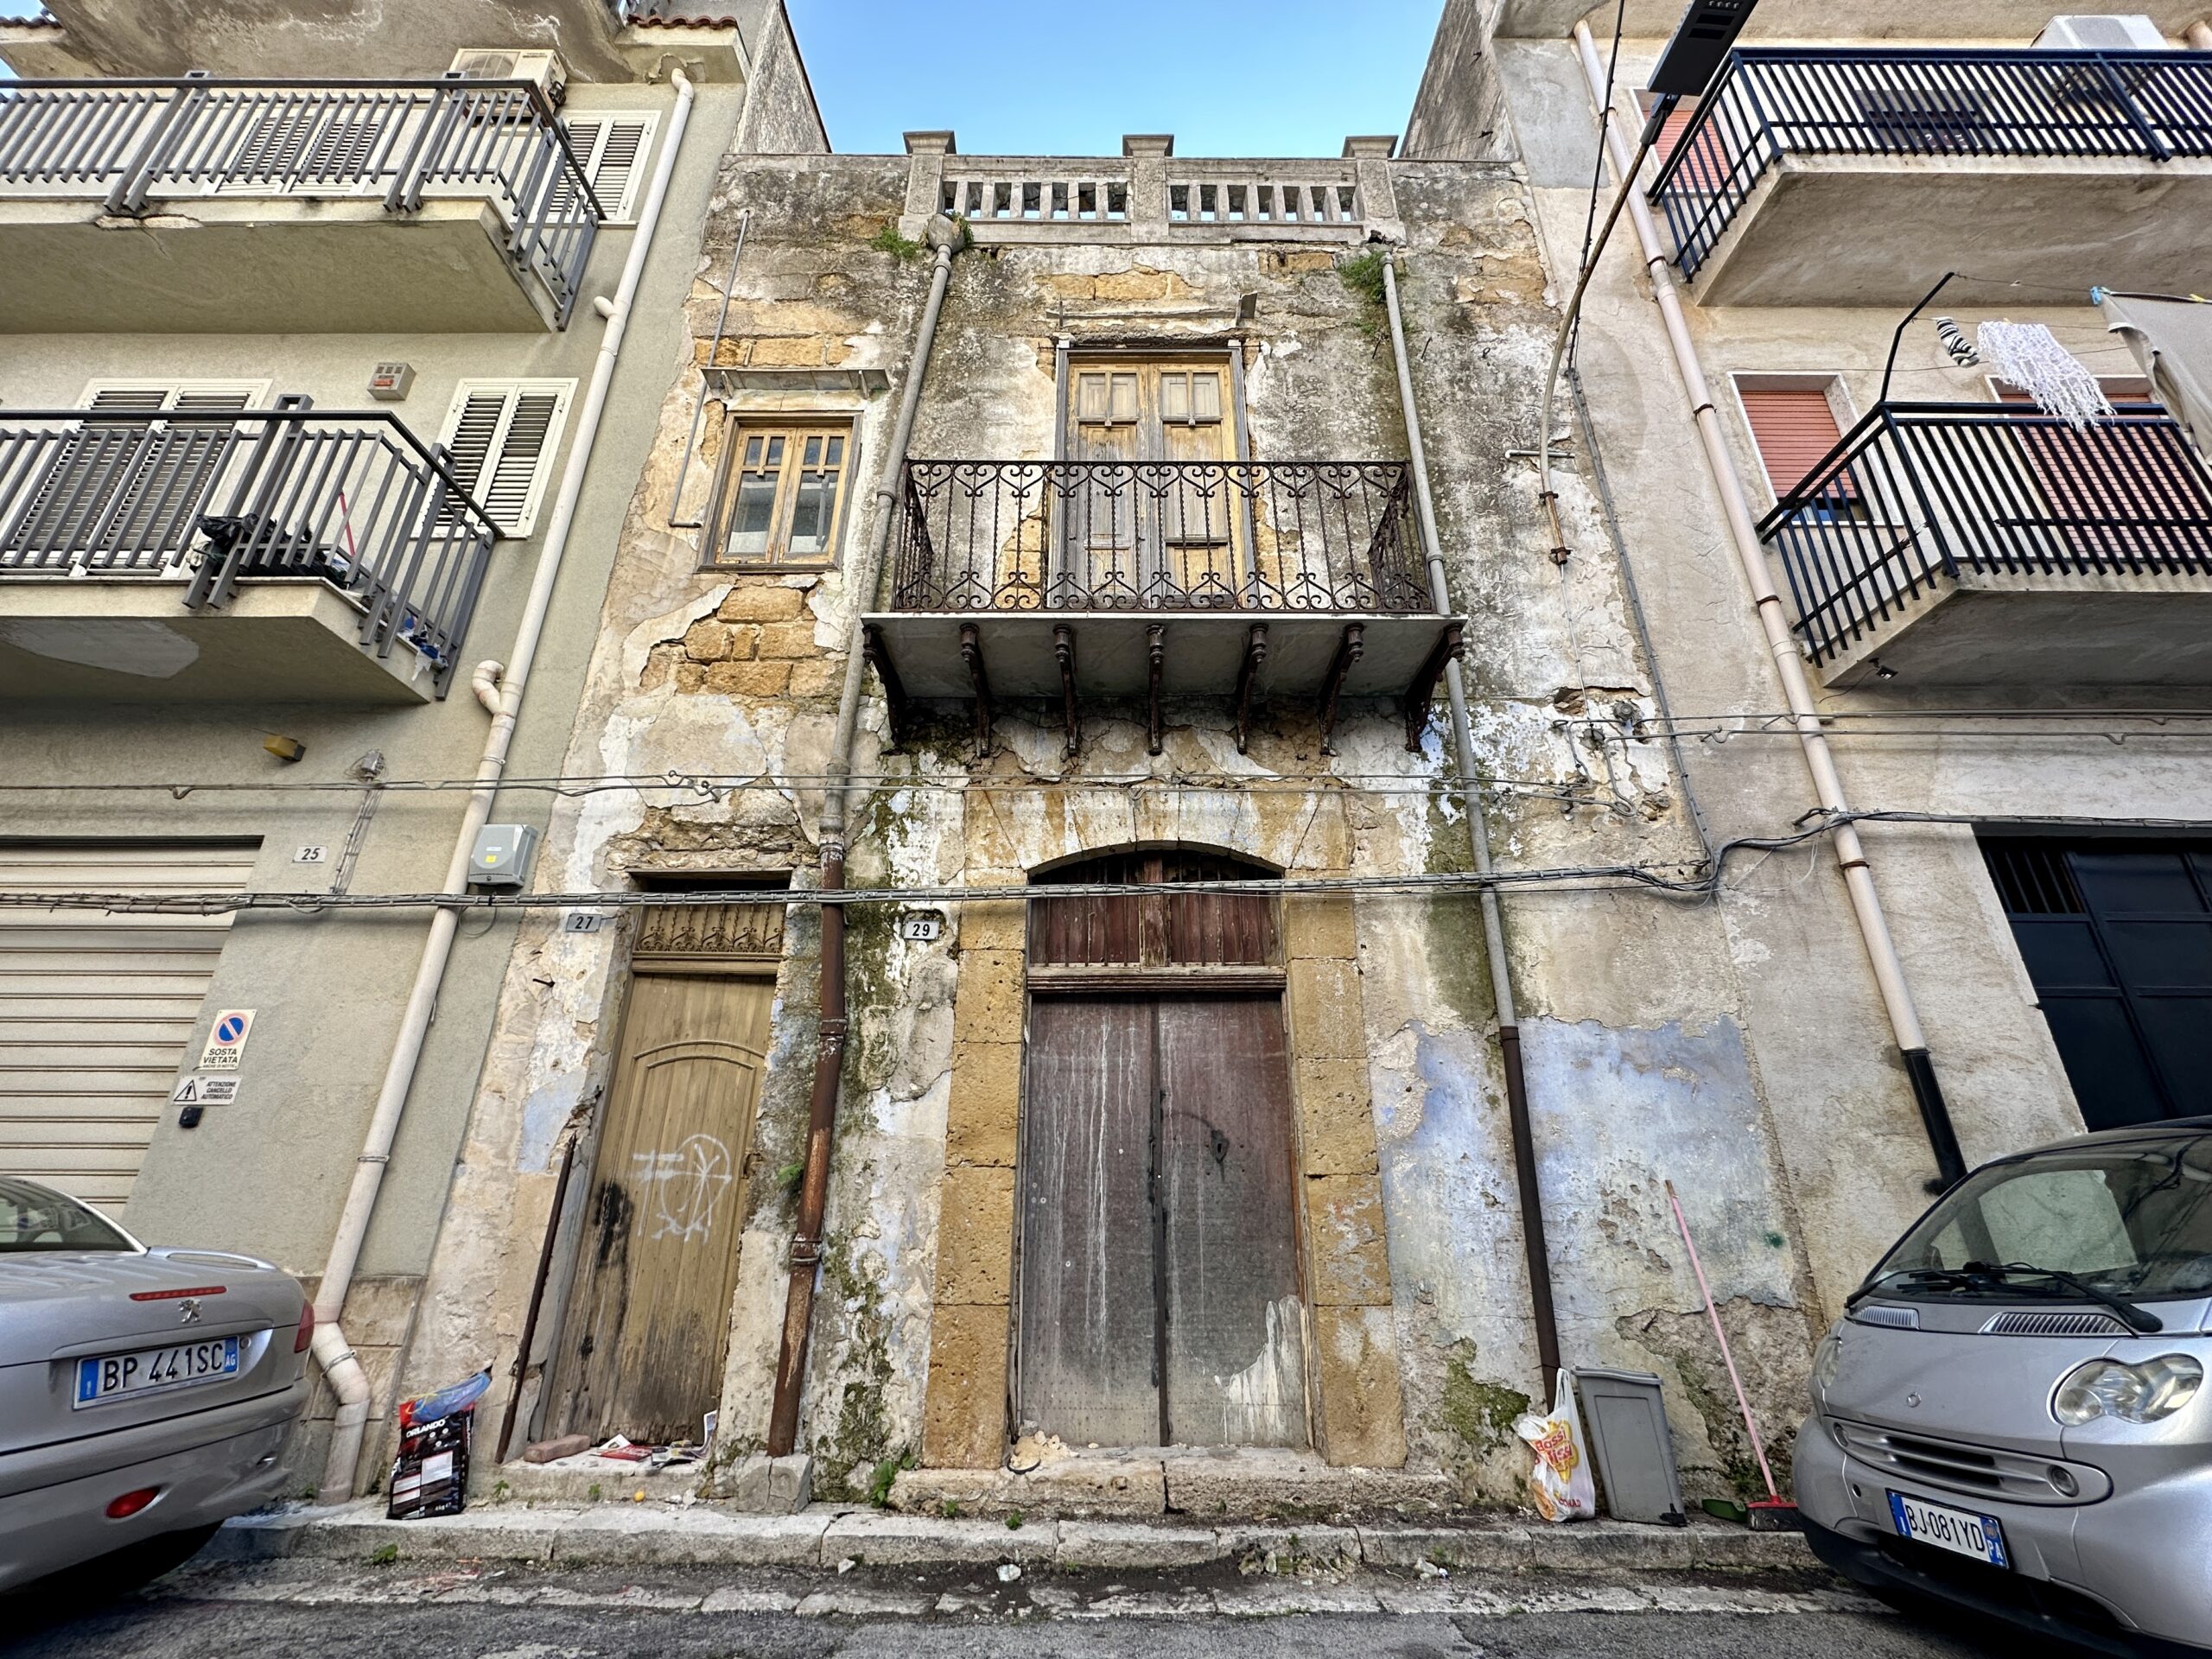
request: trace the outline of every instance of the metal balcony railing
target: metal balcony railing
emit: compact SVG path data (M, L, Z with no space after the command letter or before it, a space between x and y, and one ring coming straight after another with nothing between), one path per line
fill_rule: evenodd
M139 215L155 197L238 196L378 199L391 213L413 213L431 197L477 197L493 202L506 227L505 253L518 276L543 283L562 326L568 322L603 211L557 118L533 83L457 79L330 82L192 76L176 79L0 80L0 197L98 198L110 214Z
M1936 586L1961 574L2069 575L2212 574L2212 479L2177 423L2163 414L2122 412L2078 429L2029 405L1902 403L1881 404L1869 414L1760 522L1759 533L1783 563L1802 632L1816 660L1831 659Z
M226 606L241 579L318 578L345 595L360 612L360 645L385 658L402 643L423 658L443 696L480 591L499 529L452 474L442 449L426 448L395 417L380 412L313 413L303 398L284 397L270 411L11 410L0 419L0 577L130 577L186 581L181 603L190 610Z
M895 525L891 608L912 612L1243 611L1258 613L1430 613L1433 609L1412 518L1408 469L1403 462L1195 462L910 461Z
M1685 276L1694 276L1765 172L1788 155L1976 157L2095 156L2164 160L2212 156L2212 54L1875 48L1744 48L1733 52L1662 166L1649 194L1665 213Z

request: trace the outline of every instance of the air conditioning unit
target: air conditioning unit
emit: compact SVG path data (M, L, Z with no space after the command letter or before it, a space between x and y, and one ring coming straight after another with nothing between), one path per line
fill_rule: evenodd
M2033 41L2035 48L2073 51L2164 51L2169 44L2156 23L2147 16L2137 14L2119 15L2062 15L2054 16Z
M466 79L493 80L526 80L536 84L550 105L557 108L563 103L569 71L557 53L552 51L491 48L464 48L456 53L448 72Z

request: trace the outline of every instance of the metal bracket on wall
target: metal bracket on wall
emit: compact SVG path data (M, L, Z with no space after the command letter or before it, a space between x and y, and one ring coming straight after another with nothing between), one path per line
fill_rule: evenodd
M960 654L968 670L974 694L974 716L977 760L987 755L991 746L994 711L986 665L981 645L979 627L973 622L962 623L959 631Z
M1053 630L1054 649L1061 681L1065 730L1065 755L1072 758L1079 753L1081 739L1081 721L1075 685L1076 646L1075 632L1071 624L1056 624Z
M1147 753L1160 755L1164 747L1164 728L1162 705L1165 624L1152 624L1147 629L1148 665L1147 689Z
M1407 734L1405 747L1409 753L1421 750L1437 684L1449 662L1461 655L1464 624L1458 621L1446 622L1437 641L1418 671L1408 691L1404 709Z
M1319 703L1320 750L1324 755L1334 755L1333 732L1337 721L1339 697L1345 678L1363 652L1363 624L1355 622L1345 624L1324 685Z
M899 676L891 658L880 627L872 624L863 626L863 654L868 664L874 670L884 690L892 747L895 749L905 749L911 729L911 704Z
M705 515L690 518L678 518L684 487L698 443L713 378L733 297L735 275L747 237L752 213L749 208L741 213L721 293L721 303L709 351L700 367L700 381L697 401L671 499L671 529L702 528Z
M1250 719L1256 690L1255 679L1267 654L1268 624L1256 622L1249 627L1236 690L1236 745L1240 754L1246 752L1249 741Z

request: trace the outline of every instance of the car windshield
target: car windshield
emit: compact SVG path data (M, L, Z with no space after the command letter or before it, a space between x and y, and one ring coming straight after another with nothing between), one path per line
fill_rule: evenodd
M2066 1286L2022 1275L1965 1281L1938 1276L1974 1266L2031 1268L2069 1275L2104 1292L2136 1300L2212 1295L2212 1135L2133 1144L2090 1145L2041 1154L1978 1171L1944 1198L1906 1235L1867 1281L1883 1294L1967 1298L2043 1294L2063 1300L2082 1300Z
M134 1247L118 1230L79 1201L32 1182L0 1176L0 1254L73 1251L128 1251Z

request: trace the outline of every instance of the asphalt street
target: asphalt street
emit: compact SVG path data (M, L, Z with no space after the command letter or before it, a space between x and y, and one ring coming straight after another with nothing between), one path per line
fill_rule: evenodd
M92 1610L34 1596L0 1601L0 1649L17 1659L221 1659L298 1654L333 1659L576 1659L649 1655L654 1659L1087 1659L1125 1654L1166 1659L1524 1659L1570 1655L1621 1659L2024 1659L2021 1643L2000 1636L1985 1643L1892 1612L1817 1574L1618 1576L1597 1579L1405 1576L1362 1572L1334 1578L1244 1577L1235 1572L1078 1575L1040 1570L1011 1582L986 1571L812 1573L698 1568L611 1572L453 1564L435 1568L290 1560L191 1568L120 1602Z

